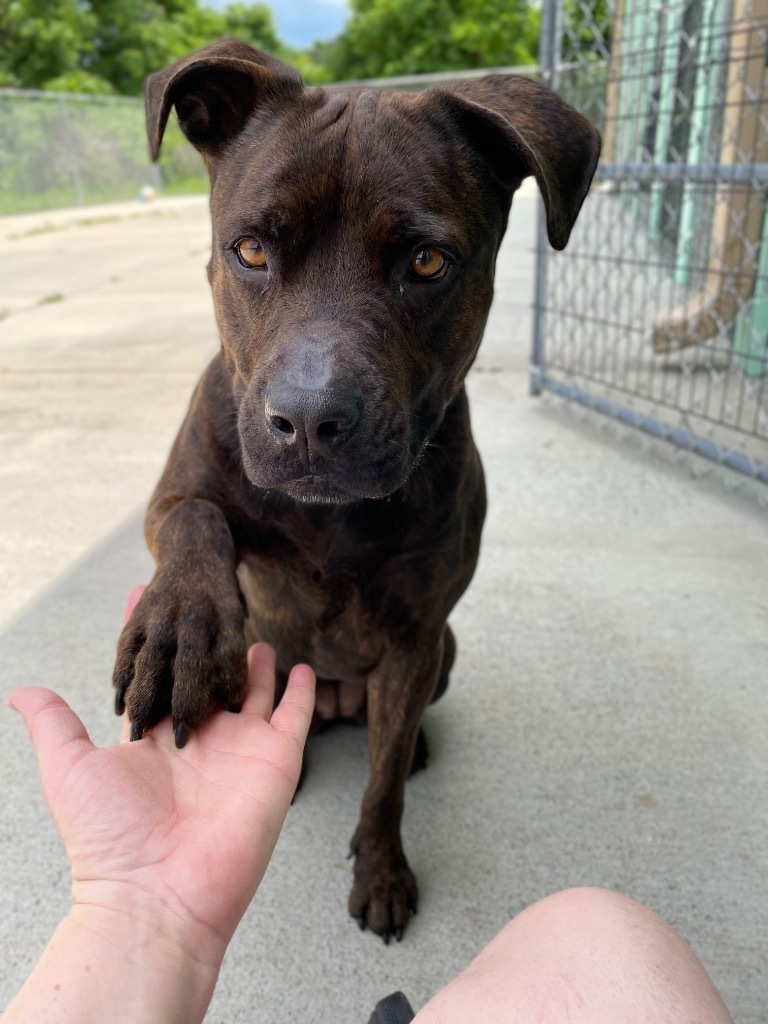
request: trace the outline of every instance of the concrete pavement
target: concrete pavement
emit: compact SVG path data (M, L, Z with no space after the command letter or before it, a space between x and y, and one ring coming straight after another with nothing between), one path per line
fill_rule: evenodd
M520 908L565 885L590 884L619 889L651 905L691 940L740 1024L763 1024L768 1000L768 773L765 751L768 728L768 539L766 507L749 488L730 489L714 474L693 480L687 461L671 458L550 402L528 398L525 370L530 332L534 198L530 189L517 198L500 260L496 300L481 354L469 382L475 429L489 480L490 509L478 575L452 618L460 650L448 694L426 716L432 763L408 785L403 841L421 888L421 908L401 944L388 947L358 930L345 911L352 866L345 858L367 772L365 731L343 727L313 741L309 778L289 817L267 876L230 949L208 1019L214 1023L365 1022L378 998L399 987L420 1007ZM141 537L141 515L200 371L217 346L205 271L210 233L204 200L192 199L0 220L0 688L32 682L55 686L78 711L98 743L118 738L109 679L124 594L152 571ZM32 751L20 722L0 707L1 1004L15 991L68 906L67 866L39 795Z

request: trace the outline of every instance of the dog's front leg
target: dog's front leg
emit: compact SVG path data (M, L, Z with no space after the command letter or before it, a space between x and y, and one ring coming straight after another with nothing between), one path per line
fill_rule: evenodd
M242 597L235 572L236 558L234 541L225 516L217 504L198 498L155 497L147 516L146 535L158 568L124 629L119 642L114 678L118 714L127 708L131 722L131 738L135 740L167 714L172 714L177 746L184 746L190 729L201 723L215 706L238 707L244 693L247 669Z
M355 857L354 882L349 901L349 911L362 928L368 927L388 942L392 934L399 940L408 921L417 908L418 893L416 881L403 852L400 832L406 780L410 772L422 715L433 695L437 683L442 654L441 642L435 649L408 653L394 652L380 664L368 678L367 687L370 769L369 781L363 798L360 821L352 840L351 850Z

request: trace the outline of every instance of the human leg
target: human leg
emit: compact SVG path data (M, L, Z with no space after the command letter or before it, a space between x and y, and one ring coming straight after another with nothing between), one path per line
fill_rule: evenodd
M416 1016L414 1024L544 1024L721 1024L734 1024L705 970L683 938L653 912L625 896L599 889L571 889L549 896L518 914L459 976L441 991Z

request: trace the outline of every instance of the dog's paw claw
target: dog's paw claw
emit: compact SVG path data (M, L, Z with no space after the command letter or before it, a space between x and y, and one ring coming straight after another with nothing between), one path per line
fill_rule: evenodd
M381 937L386 945L390 944L393 935L397 943L401 941L409 919L415 912L418 896L416 881L402 853L392 865L381 860L367 861L358 854L355 866L355 879L349 901L350 914L357 921L362 930L368 930Z
M132 738L137 739L172 712L176 747L183 748L193 730L219 707L239 708L244 698L247 676L247 652L244 635L242 607L230 580L214 576L206 585L179 589L172 574L169 578L158 572L141 597L119 640L113 680L116 712L126 711L132 722L141 722L141 731L130 730Z
M121 716L125 711L126 706L125 701L125 687L117 690L115 697L114 706L116 715Z

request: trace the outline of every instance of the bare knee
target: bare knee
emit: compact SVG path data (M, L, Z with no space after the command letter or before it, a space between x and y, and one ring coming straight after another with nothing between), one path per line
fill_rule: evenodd
M614 1024L618 1019L640 1024L677 1024L694 1019L699 1024L733 1024L704 969L684 940L656 914L627 897L603 889L568 889L541 900L515 916L462 974L443 990L416 1016L417 1024L451 1024L470 1019L488 1024L514 1019L524 1024L545 1020L550 1024L568 1020L576 1024Z

